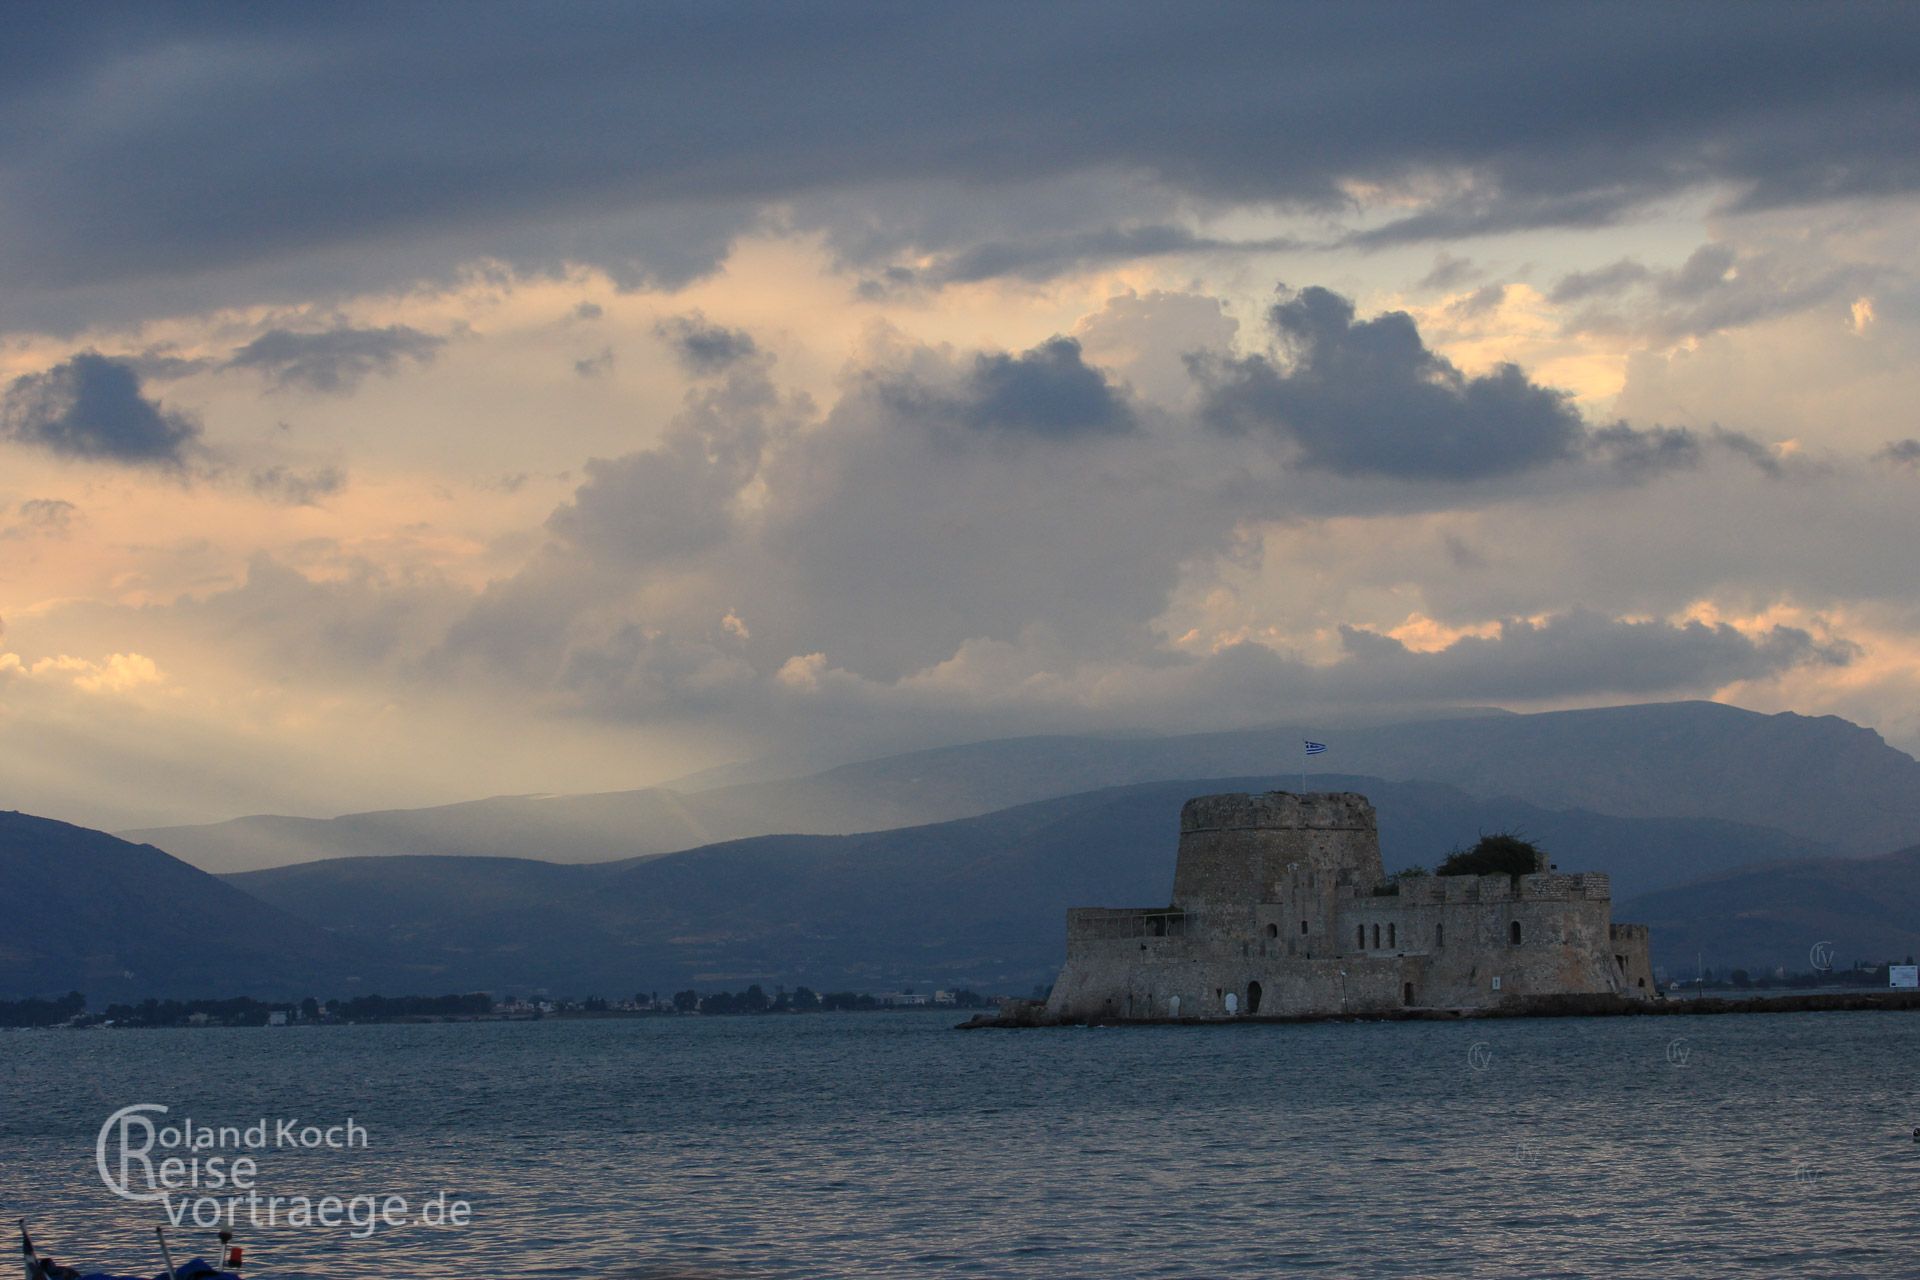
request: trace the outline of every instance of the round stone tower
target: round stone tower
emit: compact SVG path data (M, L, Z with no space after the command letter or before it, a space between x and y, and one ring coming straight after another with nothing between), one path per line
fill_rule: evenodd
M1203 916L1242 915L1256 904L1288 902L1307 908L1316 926L1329 917L1334 899L1368 892L1384 877L1374 808L1359 793L1310 793L1302 795L1277 791L1261 794L1234 793L1195 798L1183 806L1172 905Z

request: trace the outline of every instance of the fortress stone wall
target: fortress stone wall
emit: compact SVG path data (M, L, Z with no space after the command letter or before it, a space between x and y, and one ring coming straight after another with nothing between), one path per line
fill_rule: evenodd
M1065 1019L1367 1014L1410 1008L1485 1009L1538 996L1599 993L1647 1000L1655 995L1645 926L1612 924L1610 881L1601 873L1429 877L1392 882L1383 873L1374 809L1362 794L1276 792L1198 797L1183 806L1171 904L1164 908L1070 910L1067 922L1068 957L1047 1005L1049 1015Z

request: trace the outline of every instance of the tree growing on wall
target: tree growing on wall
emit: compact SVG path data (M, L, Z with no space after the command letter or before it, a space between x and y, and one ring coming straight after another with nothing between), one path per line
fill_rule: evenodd
M1441 876L1506 874L1515 877L1533 873L1544 851L1532 842L1511 833L1498 833L1484 836L1470 849L1456 850L1440 863L1436 873Z

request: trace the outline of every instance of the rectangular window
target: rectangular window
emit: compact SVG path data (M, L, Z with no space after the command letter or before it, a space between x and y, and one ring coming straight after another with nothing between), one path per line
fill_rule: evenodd
M1389 949L1397 947L1397 925L1390 923L1388 926L1388 945Z
M1436 948L1443 946L1444 927L1443 924L1436 923L1435 930L1435 944Z
M1356 932L1356 944L1358 948L1365 949L1366 944L1365 939L1365 925L1358 925Z

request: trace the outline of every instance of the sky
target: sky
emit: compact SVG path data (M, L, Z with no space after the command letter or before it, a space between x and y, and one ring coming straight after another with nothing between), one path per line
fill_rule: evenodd
M821 766L891 751L1016 734L1173 732L1694 698L1851 719L1920 751L1920 77L1920 8L1903 5L577 4L39 6L12 14L0 79L0 804L108 828L646 786L738 760Z

